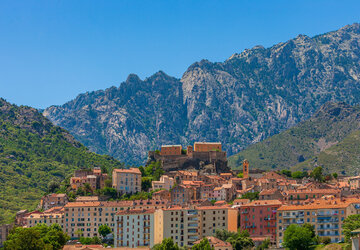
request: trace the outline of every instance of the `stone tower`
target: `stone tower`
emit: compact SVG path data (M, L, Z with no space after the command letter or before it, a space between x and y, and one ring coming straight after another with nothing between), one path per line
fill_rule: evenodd
M243 178L249 178L249 161L245 159L243 162Z

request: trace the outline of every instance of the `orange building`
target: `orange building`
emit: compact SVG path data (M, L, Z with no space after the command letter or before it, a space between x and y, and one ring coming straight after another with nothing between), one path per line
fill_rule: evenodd
M222 144L218 142L195 142L194 145L194 152L201 152L218 151L222 151Z
M181 155L182 153L182 146L180 145L165 145L161 146L160 156L161 155Z

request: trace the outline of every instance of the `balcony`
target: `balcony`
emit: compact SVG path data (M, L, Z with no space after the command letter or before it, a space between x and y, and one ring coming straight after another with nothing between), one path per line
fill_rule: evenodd
M198 224L196 223L190 223L189 222L188 227L193 227L197 228L198 226Z

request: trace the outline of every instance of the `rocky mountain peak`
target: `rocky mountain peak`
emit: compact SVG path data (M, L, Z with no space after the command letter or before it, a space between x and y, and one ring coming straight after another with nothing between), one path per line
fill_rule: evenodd
M64 105L47 109L43 112L53 121L72 132L75 137L96 152L107 153L127 162L141 164L145 159L147 150L156 148L163 144L171 144L179 142L186 144L196 141L221 141L229 155L238 152L251 144L278 133L309 118L324 104L330 101L343 101L352 105L360 103L360 47L359 24L353 24L337 31L328 33L311 38L305 35L301 35L268 48L257 46L234 55L224 62L213 63L207 60L202 60L191 65L185 72L180 80L169 76L160 71L142 81L137 75L130 75L118 90L110 89L98 92L92 92L82 97L81 102L70 102ZM84 108L91 103L91 109Z

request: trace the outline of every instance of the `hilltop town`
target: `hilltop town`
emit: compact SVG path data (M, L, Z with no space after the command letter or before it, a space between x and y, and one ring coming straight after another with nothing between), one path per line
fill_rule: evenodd
M22 210L17 213L14 224L3 225L1 229L1 244L6 240L6 236L14 225L26 228L30 228L43 223L49 226L56 223L72 239L100 237L98 228L103 225L109 226L112 233L107 236L114 247L127 247L131 248L144 247L150 248L168 238L181 247L192 247L205 237L217 249L234 249L230 243L214 237L219 229L235 233L246 229L255 247L267 240L272 247L283 247L284 231L292 224L303 225L307 223L314 226L315 233L320 237L327 237L331 243L344 242L343 222L349 215L360 214L360 176L324 175L319 166L311 172L269 171L258 171L251 168L251 162L244 160L242 171L231 171L227 165L226 152L222 151L221 143L211 143L201 142L187 147L185 151L180 145L163 145L159 151L150 151L148 163L145 167L135 168L116 168L110 173L103 173L99 167L77 170L70 179L66 190L48 194L43 197L35 211ZM145 185L150 179L151 185Z

